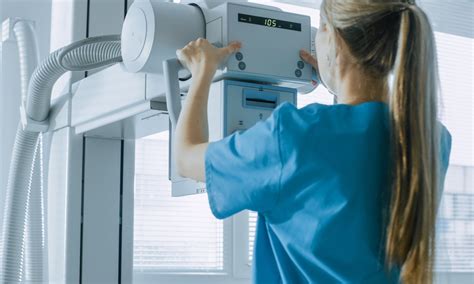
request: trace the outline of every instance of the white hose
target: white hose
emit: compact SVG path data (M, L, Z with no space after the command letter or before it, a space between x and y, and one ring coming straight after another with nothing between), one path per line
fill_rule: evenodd
M23 276L25 281L32 283L44 282L44 274L47 270L44 256L48 254L45 248L46 235L45 237L45 204L43 184L43 171L42 164L43 160L42 153L42 140L40 135L35 147L33 156L32 167L30 173L28 189L26 214L26 226L24 234L25 247ZM39 62L39 50L33 27L28 22L20 21L14 25L15 36L19 50L20 72L22 104L26 101L29 80Z
M21 89L22 102L24 101L27 95L29 80L39 62L39 49L38 44L35 37L34 30L30 23L24 21L16 22L13 29L17 43L19 53L20 73L25 75L20 77Z
M3 260L2 279L4 283L19 282L23 281L25 253L25 232L27 220L27 200L30 182L30 179L33 168L33 159L37 142L38 133L28 132L24 131L19 124L17 131L13 148L5 202L5 211L3 223L3 231L4 235L3 240L4 252L2 256Z
M16 136L12 154L5 203L5 211L3 223L3 247L1 277L3 283L22 282L47 282L44 276L45 233L44 218L45 214L44 201L44 189L41 178L43 174L37 172L43 162L37 155L41 149L38 141L39 133L24 131L20 124ZM29 118L39 122L45 121L48 117L50 108L51 92L54 84L61 75L68 71L68 66L73 66L78 70L93 67L101 67L121 60L119 37L104 37L87 39L81 42L80 46L72 45L54 52L45 59L32 73L34 61L37 56L37 46L33 29L27 23L19 21L15 25L14 30L18 43L21 71L22 92L28 91L26 98L26 112Z
M32 188L30 184L38 184L38 176L33 174L33 157L36 150L38 133L30 133L23 131L22 126L18 125L17 131L11 159L4 210L3 231L2 276L3 282L19 282L23 280L25 275L24 267L26 250L25 249L25 240L27 224L28 191L37 187ZM20 21L15 24L13 29L17 41L20 66L21 98L22 104L26 99L29 80L35 69L38 63L38 46L35 37L34 30L28 22ZM31 235L31 241L34 242L38 235ZM29 234L35 231L29 230ZM31 212L32 215L38 212ZM32 266L36 265L31 263Z
M48 268L47 258L46 239L46 203L44 186L43 151L43 135L39 134L33 156L33 166L31 174L27 200L27 225L25 233L25 253L24 278L27 283L46 283Z
M61 75L71 69L66 69L65 66L78 66L87 65L85 69L77 68L73 71L88 70L91 63L100 63L94 65L95 68L104 66L112 63L121 61L120 44L118 36L108 36L106 37L91 38L80 41L84 44L72 50L69 46L59 49L48 56L34 72L30 83L28 96L26 104L26 110L29 117L36 121L41 122L47 119L50 107L51 92L54 85ZM99 38L104 38L105 42L98 42ZM65 50L69 52L65 56L64 53ZM64 57L64 63L60 60ZM109 41L114 38L116 41ZM76 46L73 42L72 46Z

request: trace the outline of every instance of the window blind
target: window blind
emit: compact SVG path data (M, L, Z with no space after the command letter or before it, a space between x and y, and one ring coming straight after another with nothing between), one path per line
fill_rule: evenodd
M251 211L249 211L249 225L248 236L249 240L248 253L249 256L248 259L250 265L252 262L253 257L255 240L256 232L256 225L258 213Z
M452 134L452 145L450 163L444 187L444 191L441 204L438 212L437 229L437 245L435 269L440 272L474 272L474 161L473 137L474 127L474 97L473 83L474 75L473 71L474 39L446 33L435 32L437 47L441 87L440 117L442 122Z
M437 231L437 241L436 262L435 269L440 272L474 272L474 171L474 167L470 167L451 165L447 175L441 204L438 212Z
M210 211L206 194L195 195L175 198L171 197L171 185L168 179L168 132L165 132L136 141L135 203L134 226L134 253L133 262L135 271L153 271L157 272L176 271L222 271L224 266L223 222L214 218Z

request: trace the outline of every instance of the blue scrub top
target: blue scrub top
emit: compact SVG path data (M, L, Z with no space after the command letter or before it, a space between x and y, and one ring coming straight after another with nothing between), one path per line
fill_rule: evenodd
M220 141L210 144L206 153L206 179L209 201L212 212L220 220L246 209L259 212L253 264L253 283L398 283L399 271L395 269L388 274L384 265L384 215L389 205L390 173L390 145L388 105L377 102L370 102L354 106L313 104L299 110L289 103L285 103L275 110L269 119L244 132L236 133ZM443 181L448 166L451 138L446 129L442 127L441 181Z

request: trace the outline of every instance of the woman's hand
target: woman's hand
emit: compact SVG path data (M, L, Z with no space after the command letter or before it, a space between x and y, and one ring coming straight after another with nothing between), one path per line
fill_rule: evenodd
M194 76L201 72L211 73L214 74L220 64L230 55L240 49L241 45L239 42L232 42L226 47L218 48L209 43L206 39L200 38L191 42L181 49L178 49L176 53L178 58L183 66L187 68L191 73Z
M304 49L303 48L300 52L300 57L306 62L312 66L317 72L319 75L318 63L316 58L311 55L311 53Z

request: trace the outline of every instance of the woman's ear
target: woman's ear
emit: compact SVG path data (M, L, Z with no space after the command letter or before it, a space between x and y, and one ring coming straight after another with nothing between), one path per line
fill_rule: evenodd
M335 43L336 52L335 56L336 60L336 65L339 66L343 66L346 60L346 46L343 39L341 37L339 33L335 33L335 39L336 45Z
M351 68L355 63L355 59L351 54L347 45L339 33L335 33L335 67L337 71L335 71L339 73L339 78L343 78L346 73L347 70Z

